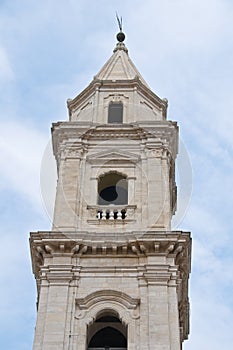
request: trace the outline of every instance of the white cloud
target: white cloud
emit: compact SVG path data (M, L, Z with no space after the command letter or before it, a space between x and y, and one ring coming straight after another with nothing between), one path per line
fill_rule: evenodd
M151 44L149 50L155 50L159 56L163 51L172 53L172 57L177 53L182 60L182 55L190 52L195 53L209 53L209 50L214 49L222 44L221 41L222 36L229 36L230 40L232 14L231 7L227 1L215 0L211 1L207 0L177 0L171 1L167 0L156 2L149 0L143 3L137 2L137 12L131 13L130 20L137 23L131 30L135 27L141 29L137 35L143 35L145 32L144 28L149 29L154 36L154 40ZM146 41L141 41L142 44L148 46Z
M211 286L206 285L206 290L202 290L204 292L196 297L192 298L195 307L191 312L192 317L191 328L191 336L189 341L185 342L184 347L185 350L204 350L208 349L215 350L223 349L226 350L231 348L232 340L232 334L231 330L233 325L233 316L231 308L227 305L219 297L217 297L215 292L210 293L206 293Z
M24 195L26 200L29 200L35 207L40 205L41 201L39 188L40 184L39 179L40 167L40 163L46 143L46 137L35 129L19 122L13 121L9 122L3 122L1 125L1 133L0 148L1 156L0 160L1 172L1 190L10 189L15 191Z

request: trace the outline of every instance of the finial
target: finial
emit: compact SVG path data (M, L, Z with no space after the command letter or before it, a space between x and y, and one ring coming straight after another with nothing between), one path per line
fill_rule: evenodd
M118 42L122 43L125 39L125 35L122 31L122 16L120 19L117 13L116 11L116 16L118 24L120 31L117 35L116 37L118 41Z

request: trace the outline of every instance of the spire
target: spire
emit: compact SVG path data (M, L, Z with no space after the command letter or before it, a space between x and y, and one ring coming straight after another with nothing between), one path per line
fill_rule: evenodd
M128 50L123 41L125 40L125 35L122 31L122 17L121 21L117 15L120 32L116 36L118 42L113 50L113 54L110 58L105 64L95 77L95 79L104 80L114 80L112 81L121 80L131 80L136 78L140 80L145 86L149 88L149 87L139 72L130 58L129 59Z

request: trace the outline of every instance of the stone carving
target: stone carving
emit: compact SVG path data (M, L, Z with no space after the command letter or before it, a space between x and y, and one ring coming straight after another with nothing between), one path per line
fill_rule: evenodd
M138 308L140 303L140 300L131 297L125 293L114 290L102 290L94 292L88 295L84 298L76 298L76 305L77 307L75 317L79 319L85 317L88 312L89 317L91 323L95 319L95 315L98 313L96 309L100 309L102 312L104 308L109 309L107 308L112 308L119 313L126 322L125 314L128 313L132 319L137 319L139 316ZM122 314L122 309L124 311Z

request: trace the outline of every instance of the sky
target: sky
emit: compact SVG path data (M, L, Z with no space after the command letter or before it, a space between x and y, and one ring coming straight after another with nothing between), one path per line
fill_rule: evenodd
M123 29L126 34L126 43L131 58L150 87L161 98L165 97L169 100L168 119L177 121L180 129L181 145L177 163L178 194L181 199L187 196L185 206L174 220L174 229L192 231L192 271L190 280L191 326L190 338L184 344L184 350L232 350L233 334L233 246L231 242L232 229L233 145L233 2L229 0L133 0L91 0L0 0L0 170L1 242L0 267L0 348L4 350L30 350L32 346L36 315L36 287L31 265L28 240L30 231L51 230L51 216L46 207L42 177L54 172L53 162L44 164L49 148L51 122L68 119L66 100L74 97L84 89L111 55L116 43L115 35L118 31L115 12L123 16Z

